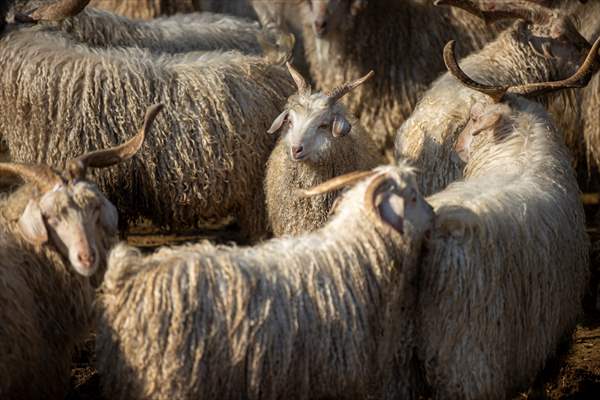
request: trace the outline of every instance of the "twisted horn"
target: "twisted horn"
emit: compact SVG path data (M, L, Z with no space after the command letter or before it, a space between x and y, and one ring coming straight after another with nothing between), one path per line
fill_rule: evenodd
M485 85L477 82L466 75L458 65L455 54L455 41L448 42L444 49L444 60L450 73L466 86L489 96L496 102L500 102L506 93L512 93L528 97L534 97L554 91L567 88L575 88L584 87L588 83L591 76L598 68L598 63L597 59L600 46L600 36L594 44L588 53L585 60L577 71L567 79L551 82L532 83L528 84L513 86L497 86Z
M69 179L76 179L84 176L87 168L103 168L111 166L126 160L130 158L138 152L142 145L146 135L159 112L164 108L164 104L157 104L147 108L143 126L135 136L126 142L113 148L93 151L80 156L67 162L67 166L66 171Z
M298 94L303 95L310 94L311 89L310 88L310 87L306 82L302 75L288 62L286 62L286 65L298 89Z
M364 196L364 200L365 206L367 211L370 216L375 216L379 217L379 214L375 211L377 208L375 202L377 194L379 189L385 181L389 180L389 177L387 173L379 173L372 181L368 186ZM381 218L377 218L377 220L381 220Z
M598 53L600 46L600 36L595 42L587 55L585 60L576 72L568 78L562 80L550 82L533 83L516 86L509 88L510 93L513 93L528 97L533 97L549 93L553 91L569 88L579 88L584 87L588 84L591 77L598 69L598 62L597 58L600 57Z
M74 16L83 11L90 1L91 0L59 0L52 3L43 5L24 14L19 13L15 15L15 20L19 22L57 21L60 21L68 17Z
M0 163L0 174L9 173L20 177L27 182L34 184L42 191L49 191L57 184L63 183L61 179L48 165L30 165L19 163Z
M449 72L465 86L476 91L483 93L491 97L495 102L499 102L506 93L510 86L499 86L485 85L475 81L466 74L460 67L456 59L455 48L456 41L452 40L445 45L443 52L443 56L445 64Z
M334 191L353 184L371 176L378 174L376 171L356 171L336 177L322 183L309 189L299 191L301 196L306 197L310 197Z
M360 78L350 82L348 82L337 87L331 91L325 94L329 97L331 105L335 103L348 93L365 82L370 79L374 76L374 71L372 70L364 76Z

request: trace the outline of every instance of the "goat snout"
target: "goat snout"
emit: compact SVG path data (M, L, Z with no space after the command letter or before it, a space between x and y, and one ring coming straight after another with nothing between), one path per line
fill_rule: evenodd
M302 159L304 155L303 153L304 147L301 145L297 146L292 146L291 151L292 158L295 160L300 160Z
M77 257L78 262L83 266L83 267L91 269L95 266L96 258L95 250L91 249L87 251L78 252Z
M318 37L322 37L326 35L327 31L327 20L324 18L317 18L314 22L314 27L315 33Z

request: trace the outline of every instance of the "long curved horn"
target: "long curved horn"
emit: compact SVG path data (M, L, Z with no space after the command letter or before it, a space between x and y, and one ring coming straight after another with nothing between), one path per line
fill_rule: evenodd
M591 77L598 68L600 61L598 52L600 48L600 36L594 43L585 60L576 72L568 78L559 81L535 83L527 84L511 87L508 92L530 97L534 97L554 91L569 88L577 88L584 87L588 84Z
M385 181L389 179L389 176L385 173L380 173L380 175L375 177L372 181L368 186L365 192L364 198L364 202L367 210L375 212L374 211L376 208L375 200L379 189L383 183Z
M354 89L373 77L375 72L372 70L364 76L360 78L350 82L344 84L337 87L331 91L325 94L329 97L330 104L333 104L340 100L341 98Z
M306 82L303 76L288 62L286 62L286 65L298 89L298 94L303 95L310 94L310 87Z
M333 178L309 189L299 191L301 196L306 197L310 197L334 191L353 184L364 179L380 173L376 171L356 171Z
M90 0L59 0L52 3L43 5L25 14L16 14L14 19L20 22L56 21L60 21L64 19L78 14L85 9L85 7L89 4Z
M452 40L444 46L443 55L444 61L449 72L465 86L474 90L485 94L491 97L495 102L499 102L506 93L510 86L499 86L485 85L475 81L466 74L460 67L456 59L455 48L456 41Z
M142 145L146 135L159 112L164 108L164 104L157 104L147 108L143 126L135 136L126 142L110 149L98 150L90 152L68 161L66 171L70 180L80 178L84 176L87 168L103 168L111 166L126 160L130 158L138 152Z
M20 177L27 182L34 183L40 190L47 191L51 189L57 184L62 183L61 179L48 165L30 165L19 163L0 163L0 174L9 173Z
M534 24L542 24L550 21L551 11L532 0L516 0L496 1L487 9L469 0L436 0L433 5L440 6L451 6L460 8L478 17L483 19L487 22L491 22L503 19L508 19L519 18Z

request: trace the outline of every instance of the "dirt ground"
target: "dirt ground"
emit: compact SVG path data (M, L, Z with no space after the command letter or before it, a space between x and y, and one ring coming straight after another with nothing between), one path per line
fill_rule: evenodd
M566 340L558 351L556 356L548 362L545 368L530 389L516 397L515 400L524 399L528 400L585 399L600 399L600 312L597 307L597 288L600 281L600 231L590 227L589 232L593 244L591 259L592 278L589 291L584 302L585 313L570 340ZM91 336L73 362L71 381L73 387L65 400L106 400L100 394L98 373L93 368L94 359L93 348L95 339ZM147 229L139 229L127 238L130 243L150 251L157 246L166 243L181 243L203 239L215 240L219 242L229 242L235 239L234 229L213 233L177 235L159 235ZM596 210L593 214L589 214L589 220L596 220Z

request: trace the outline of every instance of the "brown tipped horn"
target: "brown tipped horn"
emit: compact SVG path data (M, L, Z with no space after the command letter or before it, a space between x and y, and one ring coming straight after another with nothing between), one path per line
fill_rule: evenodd
M513 93L529 97L534 97L554 91L569 88L577 88L584 87L588 84L591 77L598 68L598 61L600 45L600 36L595 42L587 55L585 60L576 72L568 78L560 81L536 83L528 84L512 87L508 90Z
M30 165L19 163L0 163L0 174L9 173L20 177L27 182L34 183L40 190L47 191L51 189L57 184L63 183L58 175L47 165Z
M66 168L69 179L74 179L84 177L87 168L103 168L111 166L126 160L130 158L138 152L142 145L146 135L159 112L164 108L164 104L156 104L147 109L142 129L132 138L126 142L113 148L94 151L88 153L69 161Z
M309 189L299 191L301 196L306 197L310 197L334 191L353 184L366 178L377 174L379 172L373 171L356 171L333 178L316 186Z
M331 105L333 104L340 100L340 99L354 89L370 79L374 76L374 72L375 71L371 70L364 76L360 78L350 82L344 84L337 87L331 91L325 94L329 97Z
M376 211L377 207L375 203L379 190L383 183L389 180L390 178L388 174L384 172L379 174L379 176L376 176L368 186L365 193L364 198L365 207L368 215L375 220L381 222L382 220L378 212Z
M286 62L286 65L298 89L298 93L302 95L311 93L310 92L310 87L306 82L303 76L288 62Z
M56 21L60 21L68 17L74 16L81 13L91 0L59 0L52 3L43 5L25 14L16 14L14 19L20 22Z
M495 2L487 9L469 0L436 0L433 5L440 6L453 6L464 10L483 19L487 22L491 22L503 19L509 19L518 18L536 24L542 24L550 21L551 11L531 0L508 0L500 2Z
M456 59L455 48L455 41L451 39L444 48L443 55L444 61L449 72L465 86L472 89L490 96L495 102L499 102L506 93L509 87L507 86L496 86L486 85L476 82L465 73L460 67Z

